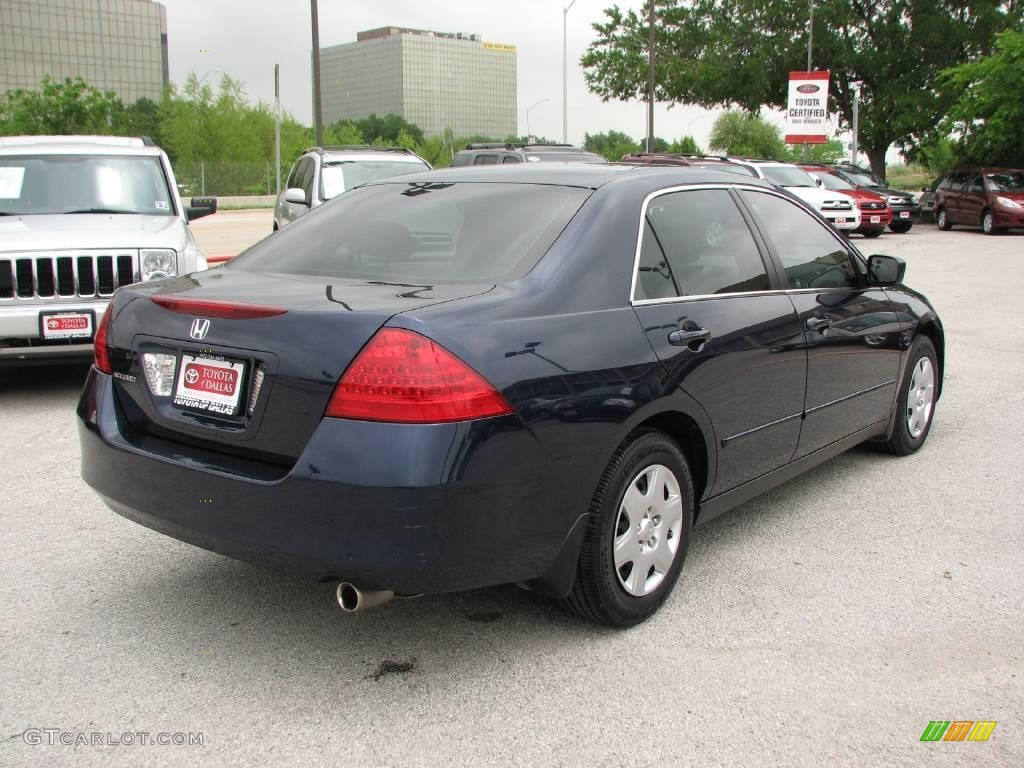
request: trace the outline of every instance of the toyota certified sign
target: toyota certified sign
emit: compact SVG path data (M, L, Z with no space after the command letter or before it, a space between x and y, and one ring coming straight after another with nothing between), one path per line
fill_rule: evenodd
M816 143L826 143L828 139L828 100L829 71L790 72L787 118L787 129L785 140L787 144Z

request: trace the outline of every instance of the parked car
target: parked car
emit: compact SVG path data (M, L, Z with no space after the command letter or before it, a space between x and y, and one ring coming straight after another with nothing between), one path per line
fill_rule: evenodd
M629 164L653 166L676 166L697 167L735 173L745 176L756 176L755 172L745 166L733 163L723 158L669 153L648 153L640 152L625 154L620 162Z
M1009 228L1024 228L1024 170L1000 168L967 168L950 173L940 181L936 191L936 221L939 229L948 231L955 225L980 227L985 234L995 234Z
M188 221L216 212L216 198L192 198L190 206L183 205L167 155L149 139L101 136L28 136L0 138L0 364L26 364L90 358L93 354L93 338L115 290L120 286L207 269L207 264L188 227Z
M841 192L854 199L861 213L861 225L852 232L871 238L880 236L892 221L892 213L887 204L885 196L857 188L839 176L828 172L826 168L818 165L801 165L815 180L820 180L823 187L828 190Z
M871 172L859 166L843 163L823 163L822 166L845 180L857 188L876 193L885 197L892 214L892 223L888 226L892 232L902 234L910 231L914 222L920 219L921 209L912 194L888 187L884 182Z
M368 145L344 145L336 146L314 147L306 150L294 163L287 179L285 187L276 200L273 224L274 232L340 194L363 183L393 176L430 170L430 164L411 150L397 147L383 147Z
M619 627L639 623L663 604L679 575L693 528L850 447L872 439L896 454L910 454L925 444L941 390L944 352L942 324L927 299L903 284L904 262L884 254L865 258L822 217L792 195L758 179L681 167L537 163L508 168L457 168L382 180L359 187L259 243L218 271L122 288L115 296L78 409L83 478L115 512L181 540L236 557L298 567L317 580L334 580L342 609L359 610L399 594L438 593L515 582L557 599L584 618Z
M533 162L572 162L605 163L609 162L602 156L588 151L582 148L567 144L525 144L502 143L470 143L465 149L455 153L452 165L456 167L470 165L511 165Z
M922 187L921 194L917 199L922 211L922 215L934 215L936 199L937 188L944 177L939 177L928 186Z
M861 225L861 214L855 200L842 192L823 189L821 182L814 179L807 172L795 165L777 161L735 158L729 157L730 162L748 168L758 177L767 180L799 197L818 210L836 229L847 233L857 230Z

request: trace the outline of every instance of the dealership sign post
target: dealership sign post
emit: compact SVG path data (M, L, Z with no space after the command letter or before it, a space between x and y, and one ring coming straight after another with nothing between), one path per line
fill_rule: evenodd
M829 71L790 72L787 120L787 129L785 140L787 144L822 144L828 142L828 132L827 128Z

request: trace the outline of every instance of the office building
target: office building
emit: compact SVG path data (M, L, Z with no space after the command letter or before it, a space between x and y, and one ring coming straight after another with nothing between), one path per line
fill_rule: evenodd
M375 115L397 114L421 128L428 137L450 129L457 137L480 136L501 139L517 134L517 57L515 45L482 41L478 35L445 33L389 27L359 32L356 42L321 48L322 115L325 124Z
M45 74L57 80L79 77L101 90L113 90L127 105L144 96L158 102L169 79L166 13L164 6L152 0L0 0L0 93L19 88L38 89Z

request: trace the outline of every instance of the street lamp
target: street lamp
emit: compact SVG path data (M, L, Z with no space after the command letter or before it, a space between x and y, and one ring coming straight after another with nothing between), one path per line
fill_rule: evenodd
M531 133L529 119L529 114L531 110L532 110L541 104L550 101L550 98L545 98L536 102L532 105L526 109L526 117L527 133L526 137L528 142L530 141Z
M563 138L563 143L568 144L567 135L567 14L577 0L572 0L568 6L563 9Z

